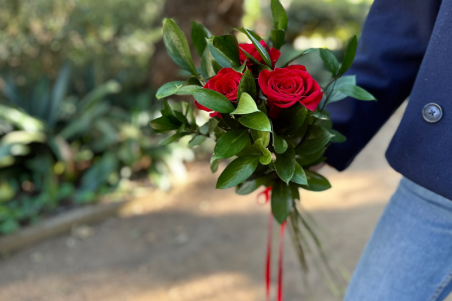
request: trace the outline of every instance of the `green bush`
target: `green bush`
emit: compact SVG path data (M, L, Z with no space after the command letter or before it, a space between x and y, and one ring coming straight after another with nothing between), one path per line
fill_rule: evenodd
M7 233L17 230L20 226L35 222L44 214L95 201L99 196L117 188L122 179L139 178L151 178L155 184L165 185L165 178L171 165L178 164L185 157L172 157L171 152L181 146L169 147L158 146L147 123L155 115L151 109L151 91L144 91L122 96L130 100L128 109L113 105L112 98L115 94L120 95L120 85L114 81L108 81L82 97L67 96L67 91L70 84L70 65L64 65L52 86L49 79L42 79L36 86L28 89L20 89L11 82L4 82L2 89L5 98L0 103L0 233Z

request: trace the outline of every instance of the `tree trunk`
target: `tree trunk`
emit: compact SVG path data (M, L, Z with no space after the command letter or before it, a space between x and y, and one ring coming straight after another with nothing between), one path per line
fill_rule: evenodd
M243 9L243 0L166 0L163 12L163 17L168 18L173 18L184 33L191 45L191 21L194 20L208 28L213 35L218 35L225 34L232 31L232 28L240 26ZM178 72L180 69L171 59L166 50L162 40L156 44L155 52L152 57L150 65L150 82L152 86L157 88L167 82L178 79ZM191 52L195 63L199 63L200 59L194 51Z

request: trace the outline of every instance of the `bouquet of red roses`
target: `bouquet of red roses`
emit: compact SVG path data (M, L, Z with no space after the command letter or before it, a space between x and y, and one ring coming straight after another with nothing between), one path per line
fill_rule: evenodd
M243 28L235 29L247 36L251 43L240 45L233 34L214 36L202 25L193 21L191 36L194 48L201 57L201 67L195 68L186 38L172 19L165 19L163 23L163 39L168 52L176 64L192 74L187 80L167 83L159 89L156 96L164 101L162 116L150 122L156 133L176 132L164 140L161 144L169 144L187 135L192 135L189 146L196 146L208 138L214 139L216 143L210 163L212 172L216 173L220 160L234 158L218 177L216 189L236 188L237 194L246 195L262 186L266 187L265 193L268 198L271 190L270 204L273 216L284 227L286 219L290 220L293 230L295 244L303 267L307 267L304 251L305 231L317 241L317 237L297 207L297 202L300 198L299 188L314 191L322 191L331 187L327 179L309 168L322 162L326 159L323 155L329 144L343 142L346 138L334 129L325 107L329 103L341 100L347 96L362 100L374 100L373 96L358 86L354 76L343 76L354 60L357 44L356 36L350 40L341 65L329 49L309 49L300 52L284 63L279 62L280 49L284 42L288 20L284 9L278 0L272 0L273 27L267 42L253 31ZM325 66L332 74L331 81L322 88L303 65L289 65L294 60L313 51L319 51ZM182 111L173 110L165 99L172 95L192 95L197 108L210 113L211 120L201 126L196 124L192 105L184 102ZM277 62L280 67L274 67Z

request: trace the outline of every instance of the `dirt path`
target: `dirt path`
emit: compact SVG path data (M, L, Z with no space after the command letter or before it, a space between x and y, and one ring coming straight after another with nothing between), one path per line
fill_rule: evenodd
M165 301L265 301L263 280L267 222L269 207L256 205L255 195L244 197L236 196L232 190L220 191L214 189L215 181L206 164L194 164L190 169L188 181L167 194L156 194L147 198L150 205L135 208L135 214L121 219L115 218L94 226L78 228L73 234L53 239L0 261L0 301L148 301L152 300ZM330 169L323 171L331 180L333 189L321 194L302 192L303 204L330 231L332 238L327 243L347 269L352 271L367 240L386 202L397 186L400 176L389 168L384 159L384 151L402 114L398 112L360 156L348 172L340 174ZM306 300L301 282L299 265L289 241L287 241L284 263L284 289L286 301ZM311 272L310 277L315 300L324 301L335 300L316 272Z

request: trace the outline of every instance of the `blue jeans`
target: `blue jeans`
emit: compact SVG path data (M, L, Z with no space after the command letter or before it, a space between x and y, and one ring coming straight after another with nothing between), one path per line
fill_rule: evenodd
M363 253L348 288L344 301L443 301L452 290L452 201L436 194L414 183L403 177L397 190L391 199L378 223L376 228Z

